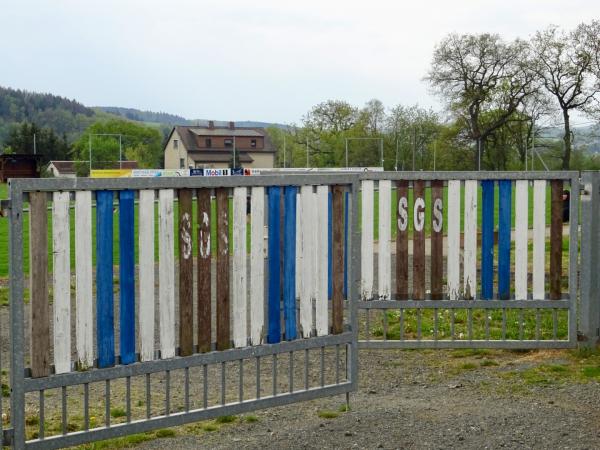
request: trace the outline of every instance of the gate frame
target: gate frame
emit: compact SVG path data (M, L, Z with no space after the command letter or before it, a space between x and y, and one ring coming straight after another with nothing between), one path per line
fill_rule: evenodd
M357 310L378 310L385 311L389 309L462 309L470 312L474 309L493 309L504 308L508 310L537 308L542 309L562 309L568 311L568 340L499 340L485 339L481 340L459 339L439 339L383 340L358 339L359 349L368 348L374 349L391 348L417 349L446 348L485 348L508 349L569 348L576 347L578 338L577 321L577 302L578 280L579 212L580 180L578 171L529 172L511 171L480 171L476 172L456 171L408 171L406 172L371 172L359 174L359 180L423 181L427 182L438 180L446 182L450 180L494 180L529 180L561 180L570 182L569 263L568 271L569 289L569 297L558 300L496 300L448 300L375 300L363 300L357 297Z
M358 201L359 178L352 174L321 174L299 175L278 174L265 176L193 177L166 177L95 179L9 179L9 200L2 203L9 211L9 264L11 364L10 376L11 390L11 425L4 428L4 445L11 445L15 448L58 448L145 431L167 426L174 426L228 414L235 414L345 393L347 403L351 392L356 391L358 384L357 305L358 286L360 239L358 228L358 214L353 212ZM344 301L346 320L343 333L276 343L195 354L188 356L142 362L80 372L75 371L38 378L29 378L25 372L24 323L23 218L23 202L30 191L52 192L56 191L144 189L181 189L253 187L316 185L320 184L328 186L341 185L351 193L349 205L350 224L348 271L350 285L349 298ZM346 346L345 382L339 380L340 366L336 363L336 383L295 391L292 386L289 392L270 395L193 410L166 414L120 424L64 434L27 442L25 434L25 393L41 390L123 378L215 363L241 360L249 358L288 353L294 351L331 347Z

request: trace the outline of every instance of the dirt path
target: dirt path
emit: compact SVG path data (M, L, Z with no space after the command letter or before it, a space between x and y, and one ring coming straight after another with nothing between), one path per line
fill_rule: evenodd
M259 420L250 423L242 417L216 431L208 432L182 427L173 438L158 439L140 444L142 449L267 448L433 448L565 448L588 449L600 447L600 385L594 368L599 368L600 357L582 358L573 352L561 351L520 353L514 352L458 351L361 351L360 388L351 398L351 412L337 412L344 404L344 397L324 399L258 412L251 418Z

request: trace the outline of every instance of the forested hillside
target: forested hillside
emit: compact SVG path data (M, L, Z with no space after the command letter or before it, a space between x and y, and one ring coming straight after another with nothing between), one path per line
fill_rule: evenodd
M109 106L107 107L102 106L96 107L94 109L122 117L131 120L136 121L170 125L190 125L193 121L184 118L184 117L163 112L157 112L142 110L131 108L113 107Z

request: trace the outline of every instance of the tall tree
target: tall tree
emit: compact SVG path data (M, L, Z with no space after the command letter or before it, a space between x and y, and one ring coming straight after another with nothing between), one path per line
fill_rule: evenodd
M430 71L426 79L437 93L444 99L450 112L464 124L470 138L475 144L474 154L475 166L479 165L479 157L485 152L485 143L492 133L505 124L534 89L533 76L526 63L528 45L522 41L505 42L496 34L463 35L451 34L435 47ZM495 110L496 114L484 114Z
M570 161L572 150L571 111L576 110L583 110L586 106L590 106L595 96L600 90L600 85L596 83L593 76L594 58L593 49L594 41L600 39L596 36L591 36L586 25L582 24L568 33L553 26L535 34L531 41L531 47L533 51L533 61L532 68L546 90L555 97L562 113L564 128L564 149L562 157L562 168L567 170L570 166Z

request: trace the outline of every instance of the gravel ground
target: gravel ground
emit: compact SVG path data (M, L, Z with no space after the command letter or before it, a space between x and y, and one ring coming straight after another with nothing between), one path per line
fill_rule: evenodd
M261 411L255 414L258 421L251 423L241 419L216 431L196 433L185 428L179 429L177 437L154 440L141 444L142 449L265 448L491 448L570 448L585 449L600 448L600 412L597 408L600 398L599 382L554 378L550 376L544 381L522 378L517 375L541 367L555 367L573 360L573 354L565 351L526 352L390 351L362 350L360 357L360 389L351 396L351 410L328 420L319 416L321 411L338 411L345 399L340 396Z

